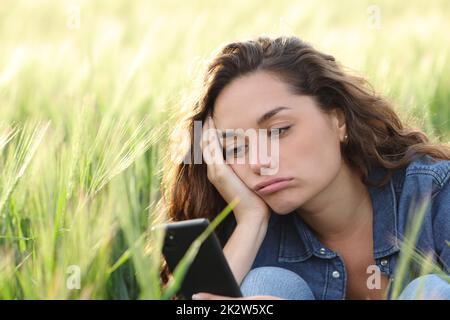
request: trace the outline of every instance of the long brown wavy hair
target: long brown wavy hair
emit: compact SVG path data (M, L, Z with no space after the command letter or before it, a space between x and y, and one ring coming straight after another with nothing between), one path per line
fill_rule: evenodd
M208 65L203 81L201 91L192 108L191 113L187 118L186 126L190 133L190 149L186 155L193 163L194 137L194 121L204 121L208 113L212 113L217 96L230 82L239 77L257 71L265 71L273 73L289 85L298 95L308 95L314 97L322 111L328 112L335 108L341 109L345 115L348 139L341 147L343 158L351 167L360 173L364 184L368 186L382 186L388 183L394 171L407 165L420 155L427 154L436 159L450 160L450 147L439 143L431 143L426 134L419 130L412 129L401 122L391 103L376 93L364 78L346 73L333 56L319 52L310 45L296 37L276 37L261 36L248 41L235 42L225 45ZM163 216L170 221L175 221L202 217L212 220L227 204L207 178L206 164L177 164L167 160L162 183ZM388 169L387 174L380 182L374 183L368 180L369 171L374 167L382 167ZM161 273L164 283L168 279L167 267L165 265Z

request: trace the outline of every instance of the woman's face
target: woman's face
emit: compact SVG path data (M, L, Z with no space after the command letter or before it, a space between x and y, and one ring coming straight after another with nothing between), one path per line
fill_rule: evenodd
M226 129L242 129L244 132L249 129L266 129L287 128L280 131L279 138L279 155L270 155L269 161L258 157L252 164L249 158L249 143L259 151L259 140L246 140L247 148L239 148L242 144L233 145L231 137L224 141L224 149L233 156L233 148L237 148L233 157L245 159L244 163L229 163L235 174L253 191L256 184L276 178L292 178L284 188L274 192L258 193L273 211L279 214L287 214L297 209L320 193L338 174L342 166L340 144L345 134L345 122L341 113L333 111L330 115L324 114L312 98L308 96L293 94L285 83L270 73L262 71L257 71L234 80L222 90L216 100L214 107L214 120L216 128L222 131ZM257 122L264 114L279 107L286 107L260 123ZM264 175L260 169L277 167L276 173L269 175ZM266 147L270 154L270 142Z

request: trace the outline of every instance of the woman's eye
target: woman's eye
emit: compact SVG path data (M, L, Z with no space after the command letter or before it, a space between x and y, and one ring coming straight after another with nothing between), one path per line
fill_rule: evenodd
M274 128L270 129L269 134L269 136L278 136L283 134L290 129L291 126L285 126L287 127L278 128Z
M226 152L227 156L232 157L241 156L243 151L247 148L246 144L245 146L241 146L231 149Z

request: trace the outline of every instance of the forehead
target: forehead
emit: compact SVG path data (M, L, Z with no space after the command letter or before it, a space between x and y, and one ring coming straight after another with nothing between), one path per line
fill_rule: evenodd
M294 100L297 96L292 93L287 85L274 75L267 72L258 71L235 79L222 90L216 99L214 107L214 120L217 128L222 129L226 129L241 128L245 129L253 127L257 127L257 119L263 114L278 106L288 106L292 105Z

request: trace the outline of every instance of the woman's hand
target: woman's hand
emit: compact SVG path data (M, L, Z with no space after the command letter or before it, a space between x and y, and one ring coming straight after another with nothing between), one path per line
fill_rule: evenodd
M193 300L283 300L282 298L271 296L265 295L267 296L250 296L238 298L225 296L215 295L210 293L200 292L195 294L192 297Z
M230 166L224 161L222 147L219 140L213 120L209 115L205 122L203 130L202 146L203 156L207 165L207 175L208 179L215 187L228 204L237 197L241 199L233 211L237 222L238 223L249 220L254 221L268 220L270 213L269 207L255 192L247 187L242 180L238 177Z

